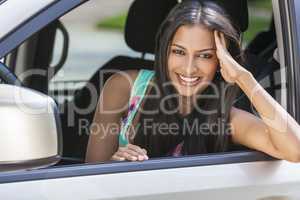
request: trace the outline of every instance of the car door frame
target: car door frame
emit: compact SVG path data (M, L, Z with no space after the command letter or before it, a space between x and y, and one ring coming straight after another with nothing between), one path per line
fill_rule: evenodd
M219 154L210 154L198 156L191 156L172 158L153 159L141 163L123 162L85 164L81 164L66 166L55 166L43 169L12 172L7 172L0 173L0 184L38 180L63 178L83 176L100 175L133 172L144 171L148 171L168 169L185 168L218 165L222 165L240 163L251 163L259 161L277 161L273 158L260 152L252 151L243 151L239 152L231 152ZM83 3L85 1L76 1L62 0L57 2L53 7L44 10L43 12L29 20L16 30L16 31L0 42L0 56L8 53L24 41L28 37L65 13ZM289 88L287 89L292 91L292 99L288 104L296 102L296 93L294 79L296 77L292 77L290 81L293 89ZM293 106L288 108L291 113L295 114L295 108ZM280 5L286 8L286 4ZM287 40L291 36L286 36ZM59 12L55 10L57 8Z
M288 0L284 1L279 1L279 4L285 4L285 9L282 9L282 24L287 24L289 31L282 31L285 46L284 51L284 56L286 59L285 65L288 73L290 77L287 79L288 93L289 91L288 97L289 95L288 110L297 121L299 124L300 120L300 104L299 106L300 98L300 68L299 70L300 62L300 2L296 0Z

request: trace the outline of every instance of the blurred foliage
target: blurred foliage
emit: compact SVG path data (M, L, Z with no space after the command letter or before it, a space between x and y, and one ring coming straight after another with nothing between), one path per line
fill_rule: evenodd
M272 10L272 5L271 0L248 0L248 2L249 6L256 7L260 9Z
M248 29L244 34L244 39L243 37L244 42L248 43L252 39L254 38L257 33L268 29L270 24L270 20L265 18L257 17L253 16L255 17L252 17L249 23L249 25Z
M272 4L271 0L248 0L249 12L249 25L248 29L244 34L244 42L247 43L249 42L260 32L268 29L270 25L272 12Z
M125 26L126 21L127 13L122 13L116 16L110 17L103 20L98 23L97 26L99 28L114 29L119 31L123 31L123 30Z

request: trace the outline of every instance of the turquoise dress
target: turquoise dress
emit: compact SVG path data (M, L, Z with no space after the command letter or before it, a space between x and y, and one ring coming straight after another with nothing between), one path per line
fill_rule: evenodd
M141 69L139 72L137 77L132 88L129 103L129 107L127 115L122 121L121 126L121 130L119 134L119 146L123 147L129 144L129 141L127 135L126 137L126 133L133 120L136 113L145 94L148 85L155 73L154 71L150 70Z
M143 69L141 70L140 70L132 88L129 103L129 107L128 112L126 117L122 119L121 128L119 135L119 147L124 147L126 146L130 143L126 134L128 129L131 124L138 109L144 97L150 81L153 77L155 74L155 72L151 70L147 70ZM182 140L182 142L175 146L175 148L170 150L167 154L169 156L181 156L182 154L182 150L184 142Z
M147 70L143 69L141 70L140 70L131 90L128 113L127 113L126 117L122 119L121 125L121 129L119 135L118 142L120 147L124 147L128 145L129 143L128 137L127 135L128 129L131 124L138 109L142 101L145 96L146 91L148 87L149 83L155 74L155 72L151 70ZM184 141L182 141L173 148L166 154L169 156L182 156L182 150L184 143ZM237 146L232 143L231 138L230 141L229 150L240 150L241 148L239 145ZM193 118L193 112L196 112L194 108L194 111L187 116L187 118ZM210 145L214 145L215 140L214 142ZM205 145L209 145L207 144L202 144Z

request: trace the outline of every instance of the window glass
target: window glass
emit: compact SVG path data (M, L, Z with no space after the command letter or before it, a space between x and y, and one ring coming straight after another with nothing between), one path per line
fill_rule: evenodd
M114 1L99 0L95 1L89 1L63 17L60 20L68 31L70 44L69 45L68 57L65 64L51 81L49 87L51 95L61 103L65 100L72 100L73 96L72 91L82 87L92 76L95 72L111 59L119 55L126 55L140 57L140 54L133 51L127 46L124 40L124 23L131 0L120 0ZM58 31L55 43L54 56L53 55L52 65L55 65L59 61L62 51L63 35ZM69 92L67 96L62 92L58 92L62 90L68 90ZM54 90L56 90L55 95L54 94Z
M282 92L285 88L285 84L281 83L286 79L282 77L285 76L285 71L284 66L280 66L277 46L275 24L274 26L272 7L272 0L248 0L249 12L249 29L245 32L243 40L243 45L247 52L256 57L250 59L256 59L256 62L258 65L254 71L258 74L256 77L263 87L279 102L284 105L286 97Z
M139 58L142 54L132 51L126 44L124 40L124 26L129 6L132 1L128 0L112 1L100 0L98 1L89 1L63 17L60 20L64 25L68 32L70 41L70 45L67 59L64 65L50 82L49 87L50 93L57 101L63 110L66 102L72 102L75 92L80 90L94 74L98 70L107 62L114 57L120 55L125 55ZM255 61L256 65L251 65L255 76L262 85L279 103L282 99L281 77L284 75L281 71L276 55L276 40L275 29L272 29L272 7L271 0L249 0L249 29L244 33L242 44L245 53L251 55L248 61L251 63ZM92 119L90 117L83 129L79 122L82 118L87 119L81 115L77 118L69 115L69 111L62 114L64 120L71 119L72 123L63 121L63 133L65 137L71 137L64 140L64 149L67 155L73 157L84 157L87 140L87 131ZM58 64L61 54L63 39L63 35L58 31L55 43L52 65ZM255 109L248 104L247 111L255 113ZM247 100L247 97L243 99L241 101ZM89 100L88 95L85 100ZM80 153L76 152L79 148Z
M64 149L64 155L66 159L58 164L71 164L83 161L87 144L88 133L87 129L91 122L92 116L87 117L82 114L78 115L75 110L64 111L66 104L73 101L75 91L79 91L91 78L95 72L101 68L104 64L116 56L121 55L125 55L133 57L141 57L141 54L130 49L126 44L124 40L124 27L128 9L133 0L112 0L114 1L100 0L94 1L90 0L69 13L60 18L60 20L68 32L70 45L68 52L68 56L65 63L55 76L49 81L49 93L57 102L60 107L61 112ZM286 101L285 90L285 83L282 82L285 75L285 69L279 65L277 53L277 47L275 29L272 29L272 7L271 0L249 0L249 27L243 36L243 48L245 52L253 55L252 60L259 62L254 71L258 73L255 74L261 84L275 99L281 103ZM57 64L61 57L64 37L60 31L57 31L54 47L53 57L51 65ZM147 55L149 59L153 59L153 55ZM253 107L248 110L255 112ZM84 125L80 124L83 119ZM0 61L3 62L3 57Z
M244 43L246 44L248 43L255 38L256 35L263 31L267 31L269 28L271 23L272 17L272 4L271 0L248 0L249 23L249 26L247 30L244 35Z

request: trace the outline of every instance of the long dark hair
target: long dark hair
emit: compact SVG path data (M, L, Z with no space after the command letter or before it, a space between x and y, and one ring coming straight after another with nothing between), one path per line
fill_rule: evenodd
M176 89L168 84L170 81L168 74L167 65L170 44L178 28L184 25L202 25L211 30L216 30L224 33L226 39L229 43L229 52L236 61L242 64L243 60L240 45L240 32L237 27L233 24L228 14L219 6L215 3L210 1L205 1L187 0L176 5L171 11L161 25L157 34L156 43L155 63L154 67L155 73L155 80L161 92L161 98L156 103L148 104L148 109L158 106L162 98L176 93ZM200 101L205 110L215 109L215 112L204 117L199 114L191 116L194 118L201 118L202 121L211 124L219 124L223 127L219 134L212 134L204 140L199 134L186 135L182 137L163 136L157 135L141 137L142 132L136 137L135 141L141 144L150 152L150 156L162 155L175 146L182 140L184 141L183 154L196 154L206 152L222 152L227 150L230 133L226 132L225 127L228 127L231 107L236 96L238 89L235 85L230 85L224 81L220 74L217 73L212 83L218 88L220 94L224 93L219 99ZM176 115L168 115L160 113L153 116L157 121L164 122L168 122L177 121ZM168 109L176 110L179 101L173 98L166 101ZM211 89L209 86L203 93L211 93ZM203 142L212 149L203 149ZM214 133L213 127L209 126L210 131ZM140 130L144 131L143 126Z

